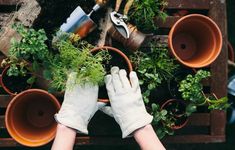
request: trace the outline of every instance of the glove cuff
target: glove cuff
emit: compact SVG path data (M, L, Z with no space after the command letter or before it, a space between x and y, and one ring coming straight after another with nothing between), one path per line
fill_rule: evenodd
M77 130L78 133L88 134L88 128L87 130L88 123L89 122L87 122L81 117L77 115L71 114L67 114L57 113L59 114L55 114L54 117L57 122L58 123L62 124L66 126L74 129Z
M139 114L135 114L135 117L131 116L133 117L129 123L122 126L121 125L122 133L122 138L125 138L129 136L133 136L129 134L131 134L136 130L145 126L151 123L153 119L153 116L152 116L146 112L146 113Z

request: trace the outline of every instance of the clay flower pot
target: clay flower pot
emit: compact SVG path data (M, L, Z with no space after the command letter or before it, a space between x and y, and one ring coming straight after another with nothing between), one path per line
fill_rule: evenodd
M186 110L186 104L181 100L175 99L172 99L168 100L161 105L161 110L164 109L168 111L168 115L170 111L171 113L171 117L173 117L176 121L175 120L175 125L171 127L174 130L180 129L184 127L187 123L188 122L188 118L185 114Z
M18 77L14 76L9 76L8 77L7 72L9 68L9 66L8 66L4 68L1 75L0 76L0 84L5 91L9 94L12 95L16 95L16 94L28 89L29 89L33 86L32 85L27 83L27 80L32 76L28 74L27 75L23 77L17 76Z
M123 37L116 29L112 24L112 26L109 30L108 33L112 38L118 42L122 43L124 47L128 49L128 50L133 52L137 50L143 43L145 40L147 36L141 32L136 28L137 27L130 24L128 24L128 28L130 33L130 37L128 38Z
M168 38L168 42L171 52L176 58L179 62L186 66L193 68L199 68L207 66L211 64L217 58L221 51L222 43L222 36L221 32L219 28L213 20L206 16L198 14L192 14L183 17L176 22L171 29Z
M121 69L125 69L128 73L132 71L133 69L132 65L129 59L123 52L116 48L107 46L102 46L104 47L97 47L91 50L91 53L95 54L96 53L103 50L107 50L111 56L112 57L110 61L109 59L109 64L107 64L105 65L107 73L108 72L109 72L112 66L117 66ZM99 101L102 102L108 102L108 97L107 92L105 86L99 88Z
M31 89L20 93L13 98L9 104L6 111L5 117L5 121L6 127L9 133L14 140L23 145L31 147L35 147L44 145L50 142L54 138L56 131L56 123L54 119L54 114L60 109L60 104L56 98L51 94L43 90L37 89Z

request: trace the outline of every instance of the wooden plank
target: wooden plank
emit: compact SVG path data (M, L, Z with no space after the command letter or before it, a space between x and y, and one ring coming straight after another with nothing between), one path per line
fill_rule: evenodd
M210 7L210 0L167 0L168 4L167 8L170 9L209 9Z
M7 106L12 98L12 96L8 95L0 95L0 108L4 108L7 107Z
M224 111L216 110L215 110L211 112L211 122L210 131L211 129L210 134L213 136L218 136L225 135L225 130L226 120L226 116Z
M5 117L4 116L0 116L0 129L4 129L5 127L5 119L4 121Z
M0 0L0 5L17 5L20 1L21 0Z
M187 124L187 126L210 126L211 123L209 122L211 121L210 117L210 113L194 113L196 114L192 114L192 117L191 115Z
M176 143L186 144L187 143L220 143L225 142L225 135L218 136L202 135L178 135L176 136L169 136L163 139L163 143L171 144Z
M15 141L11 138L0 138L0 147L16 147L23 146L21 145Z
M170 28L174 25L176 21L180 19L182 17L176 16L168 16L164 22L163 20L159 18L155 18L154 21L156 26L160 28Z
M211 92L215 93L219 99L220 98L223 97L227 95L227 72L228 74L227 67L227 57L228 59L227 52L227 24L226 17L227 19L226 10L226 1L224 0L211 0L211 8L209 12L209 16L216 22L220 29L222 33L223 39L223 44L221 52L219 56L216 60L211 66L212 77L211 86Z

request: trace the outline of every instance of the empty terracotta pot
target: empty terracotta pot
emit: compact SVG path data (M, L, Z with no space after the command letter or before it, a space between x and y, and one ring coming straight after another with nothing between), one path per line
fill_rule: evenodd
M60 109L60 104L56 98L51 94L43 90L37 89L31 89L20 93L13 98L9 104L6 111L5 117L5 121L6 127L11 137L19 143L25 146L34 147L41 146L46 144L51 141L54 137L56 132L56 126L57 124L54 119L54 114Z
M171 29L168 38L168 42L171 52L176 58L180 62L184 65L190 67L195 68L199 68L207 66L211 64L217 58L221 51L222 43L222 36L221 32L219 28L213 20L206 16L198 14L192 14L183 17L176 22Z

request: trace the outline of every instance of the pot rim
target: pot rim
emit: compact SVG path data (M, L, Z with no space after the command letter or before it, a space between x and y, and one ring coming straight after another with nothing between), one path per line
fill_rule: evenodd
M204 15L198 14L191 14L184 16L179 19L172 27L169 33L168 38L168 45L172 54L173 54L180 63L186 66L193 68L200 68L208 66L216 60L219 55L221 51L223 42L222 35L221 31L217 24L209 17ZM173 40L173 34L175 30L176 27L184 20L189 19L194 17L201 18L206 20L212 24L216 29L218 31L219 37L218 36L220 42L219 45L219 50L217 54L216 54L214 58L212 57L209 58L212 60L209 60L203 64L199 65L193 65L189 63L187 63L179 58L177 54L175 52L173 47L173 43L172 38Z
M121 56L123 58L124 58L125 61L128 66L128 72L131 73L129 72L133 71L133 69L130 59L120 50L116 48L109 46L98 46L100 47L96 47L92 49L91 50L90 52L92 53L97 51L104 50L110 50L115 52ZM107 99L98 99L99 103L100 102L108 103L110 101Z
M56 97L50 93L44 90L40 89L28 89L18 94L14 97L13 98L8 105L6 110L5 117L5 124L8 132L13 139L22 145L29 147L37 147L45 145L52 141L54 138L56 133L56 129L53 134L51 134L49 138L47 138L46 142L44 138L44 142L36 141L38 142L32 142L28 139L24 138L23 141L22 138L19 138L17 133L16 135L18 136L13 136L16 134L14 132L15 128L13 127L12 129L12 127L8 121L9 119L10 111L14 105L18 100L18 96L19 97L29 94L27 93L35 92L43 94L45 94L51 98L51 102L57 107L57 111L59 111L61 105L60 104ZM27 142L21 142L24 141L25 141L28 140ZM26 143L31 143L31 145L29 144ZM35 144L36 143L38 144Z

